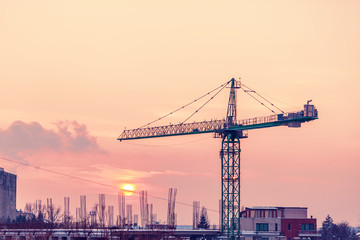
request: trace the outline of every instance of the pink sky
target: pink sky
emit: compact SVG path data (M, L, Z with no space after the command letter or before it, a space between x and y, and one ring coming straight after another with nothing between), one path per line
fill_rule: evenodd
M155 139L120 143L116 139L124 128L137 128L191 101L234 77L241 77L244 83L267 96L286 111L298 110L310 98L319 110L320 119L303 125L299 130L282 127L249 131L249 138L242 141L242 178L241 197L243 206L303 206L309 208L309 214L317 218L319 226L328 213L336 222L347 221L354 226L360 225L360 195L359 186L360 153L359 96L360 82L360 2L355 0L343 1L222 1L84 1L15 1L0 1L0 75L1 87L0 152L2 156L72 175L78 176L114 186L129 183L135 184L137 190L148 190L149 194L167 198L168 187L178 187L178 201L189 203L198 199L206 207L217 210L220 196L220 140L207 135ZM23 208L26 202L52 197L58 205L62 205L64 196L71 196L71 205L78 208L80 195L88 195L88 206L93 206L99 193L106 193L108 203L115 205L116 190L16 165L0 160L0 166L18 175L18 189L17 208ZM199 121L222 118L226 115L227 90L192 120ZM238 119L271 114L242 93L238 100ZM177 205L179 224L191 224L192 208ZM166 220L166 202L150 198L161 220ZM196 109L189 109L161 123L165 124L181 122ZM211 224L218 224L217 214L210 212ZM138 196L132 196L127 200L138 206Z

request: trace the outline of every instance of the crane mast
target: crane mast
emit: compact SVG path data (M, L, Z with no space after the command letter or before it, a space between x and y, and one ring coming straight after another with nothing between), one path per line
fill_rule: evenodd
M220 156L221 160L221 200L220 205L221 231L223 235L229 239L240 239L240 210L240 154L241 150L240 145L240 139L247 138L247 130L265 128L279 126L300 127L302 123L318 119L318 113L314 105L310 105L311 99L304 106L304 110L296 112L278 114L262 117L258 117L237 121L237 89L241 88L241 83L233 78L226 84L230 84L230 93L227 110L227 114L225 119L190 123L183 123L172 125L153 127L146 127L128 130L124 130L117 140L121 141L126 140L186 135L215 132L215 137L222 139L221 144Z
M248 137L240 130L235 130L229 129L237 124L237 111L236 92L237 88L240 88L240 82L236 82L234 78L231 81L231 85L227 113L228 128L216 130L217 136L221 137L222 139L220 154L221 162L221 181L222 193L220 206L221 208L221 230L224 235L231 239L234 239L240 237L240 151L241 153L240 144L240 139Z
M231 85L229 99L227 111L227 117L228 125L229 127L235 125L236 125L237 121L237 94L236 89L239 88L240 88L240 82L237 82L233 77L231 80Z

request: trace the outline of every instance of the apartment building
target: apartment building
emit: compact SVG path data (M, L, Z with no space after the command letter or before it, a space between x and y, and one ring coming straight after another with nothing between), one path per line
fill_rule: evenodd
M0 168L0 223L3 223L8 221L15 220L16 216L16 180L17 176L13 174L6 172L5 172L3 168Z
M243 211L241 213L241 218L240 222L242 235L245 240L315 240L321 235L316 232L316 219L312 217L308 218L307 213L307 208L303 207L248 207Z

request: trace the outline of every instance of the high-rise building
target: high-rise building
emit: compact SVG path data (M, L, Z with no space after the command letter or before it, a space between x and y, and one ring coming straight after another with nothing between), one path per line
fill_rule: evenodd
M80 198L80 215L81 223L84 225L86 225L87 221L87 217L86 204L86 197L85 195L81 195Z
M15 220L16 216L16 184L17 176L14 174L10 174L12 173L5 172L3 168L0 168L0 222L6 222L9 220Z
M105 207L106 209L105 200L105 194L99 194L99 209L98 213L99 223L101 227L104 227L105 225Z

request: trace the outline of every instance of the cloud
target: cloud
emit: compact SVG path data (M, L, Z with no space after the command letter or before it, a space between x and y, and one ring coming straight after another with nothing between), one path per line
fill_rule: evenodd
M0 129L0 153L8 156L20 158L37 152L46 151L64 153L62 152L79 153L87 152L96 153L103 153L104 151L100 149L95 137L91 136L88 131L86 125L73 121L71 122L67 121L57 122L55 125L57 129L55 130L46 129L37 122L26 123L21 121L15 121L5 130Z
M103 152L98 145L95 137L90 136L88 131L86 125L77 123L76 121L68 122L69 121L63 122L57 122L56 125L59 131L59 136L61 136L62 141L64 149L71 152Z

